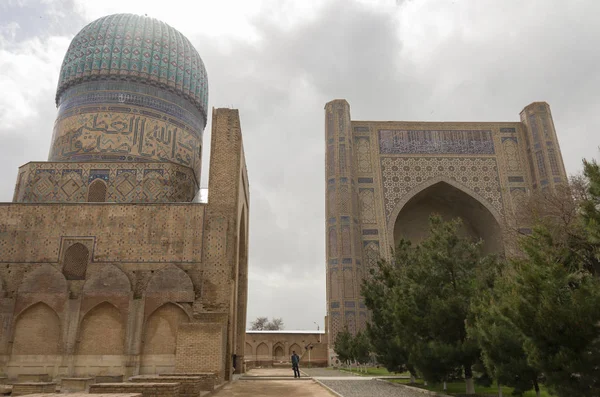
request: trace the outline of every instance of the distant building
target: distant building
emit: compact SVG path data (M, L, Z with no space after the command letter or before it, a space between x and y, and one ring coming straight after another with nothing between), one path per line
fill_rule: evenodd
M327 321L332 346L338 332L346 326L352 333L365 328L369 314L360 296L360 284L381 257L389 259L393 248L402 237L417 243L427 234L430 213L437 212L447 219L459 217L463 219L465 233L484 240L484 249L488 252L504 252L507 227L528 232L514 215L521 201L533 191L547 191L568 183L549 104L535 101L520 112L520 122L440 122L360 121L351 119L349 104L344 100L335 100L325 104L326 189Z
M13 203L0 203L0 315L3 323L0 339L0 360L2 371L11 377L27 373L48 373L53 376L79 376L99 374L138 374L175 371L216 373L220 380L229 379L234 355L243 363L246 315L249 190L238 110L213 108L210 176L208 203L200 202L199 187L202 158L203 133L208 117L208 78L201 57L187 38L170 26L153 18L127 14L105 16L84 27L73 39L62 64L56 96L58 109L48 162L31 162L20 167Z
M247 330L246 335L244 357L246 369L258 367L289 366L291 369L291 356L294 350L301 357L300 362L300 367L319 366L327 366L328 360L328 352L325 331L301 331L295 330L259 331Z

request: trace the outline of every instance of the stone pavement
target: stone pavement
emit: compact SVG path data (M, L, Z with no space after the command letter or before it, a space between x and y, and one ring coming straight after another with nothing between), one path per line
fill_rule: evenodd
M228 384L212 396L215 397L253 397L257 396L272 397L290 396L297 397L332 397L332 394L326 389L317 383L312 381L297 381L293 377L289 380L239 380Z
M371 396L384 397L422 397L427 396L421 392L400 386L396 386L369 376L357 376L349 372L326 368L307 368L301 369L304 378L294 379L291 369L279 368L265 368L263 369L252 369L232 383L228 384L215 394L214 397L239 397L262 396L272 397L289 395L295 397L332 397L332 395L339 397L367 397Z
M387 382L375 379L363 378L356 380L348 381L348 378L343 379L319 378L317 382L323 385L335 393L339 397L424 397L428 395L420 391L400 386L396 386Z

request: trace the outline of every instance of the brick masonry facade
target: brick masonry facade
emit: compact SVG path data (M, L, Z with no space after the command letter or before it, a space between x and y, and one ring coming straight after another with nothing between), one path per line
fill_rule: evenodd
M527 227L518 223L515 214L521 200L532 192L553 189L568 182L549 105L544 102L535 102L524 108L518 122L445 122L359 121L351 119L349 103L344 100L335 100L325 104L326 211L327 326L332 344L338 332L346 326L353 333L365 328L369 314L360 296L360 284L381 257L389 259L396 242L403 237L417 242L427 233L427 218L431 212L438 212L448 218L461 217L465 222L465 232L485 240L484 250L501 251L506 249L506 230Z

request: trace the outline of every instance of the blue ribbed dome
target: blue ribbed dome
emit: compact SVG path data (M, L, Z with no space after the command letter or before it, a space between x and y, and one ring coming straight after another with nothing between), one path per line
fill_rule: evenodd
M153 18L129 14L116 14L101 18L85 26L72 41L62 63L56 97L57 106L62 94L68 88L84 81L97 80L130 80L166 88L190 101L206 118L208 103L208 83L206 69L198 53L186 37L177 30L162 22Z

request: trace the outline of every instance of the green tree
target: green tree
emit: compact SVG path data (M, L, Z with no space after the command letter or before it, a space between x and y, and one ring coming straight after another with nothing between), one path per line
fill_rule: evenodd
M510 282L510 288L504 298L506 302L502 309L502 314L507 317L524 337L523 348L532 367L538 368L545 376L546 382L560 397L575 396L597 396L600 384L600 280L584 267L580 257L572 255L569 248L555 242L546 229L538 228L532 236L524 240L523 245L526 256L522 259L514 261L515 273Z
M347 362L353 360L353 353L352 349L353 343L353 337L346 327L344 330L338 332L334 344L334 350L337 355L339 360L343 362Z
M387 261L379 260L377 271L372 270L369 278L362 283L361 292L365 300L365 305L371 310L371 321L367 324L366 333L371 343L372 349L379 363L383 365L388 371L399 373L409 370L415 375L414 369L408 363L408 351L406 345L394 331L394 310L390 303L391 292L397 285L399 275L396 268Z
M496 262L484 256L481 251L481 243L460 235L461 220L444 222L440 216L431 216L429 236L415 248L409 242L402 242L396 249L394 266L382 264L372 279L366 281L363 290L365 301L374 314L379 310L384 320L393 321L393 335L408 349L408 363L412 365L430 382L439 382L453 379L464 374L468 394L474 393L474 388L472 368L479 358L479 349L477 343L467 335L466 326L470 311L470 302L477 290L477 278L486 273L486 267ZM375 299L367 293L378 288L384 292L385 299Z
M362 332L358 332L351 342L352 360L353 360L361 364L365 364L369 361L371 348L369 340L367 334Z
M501 300L507 291L503 286L503 278L494 280L494 284L488 285L489 289L482 289L471 305L473 320L468 329L469 334L476 340L482 352L482 360L488 373L501 384L513 387L513 395L522 396L525 391L535 389L538 396L540 391L538 380L540 376L540 371L529 364L523 345L525 340L524 336L502 313L502 306L506 301Z

